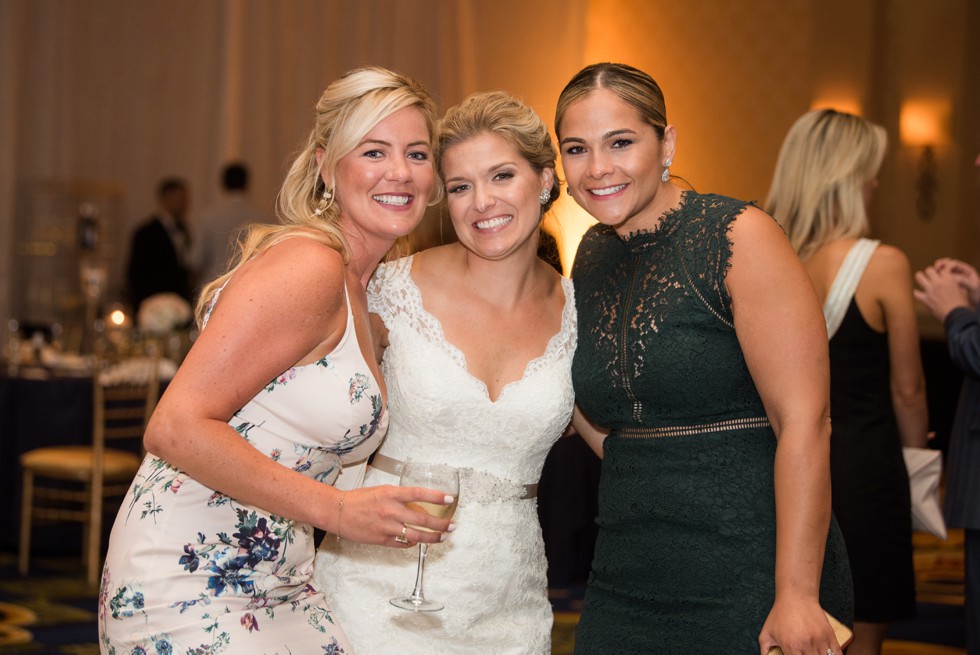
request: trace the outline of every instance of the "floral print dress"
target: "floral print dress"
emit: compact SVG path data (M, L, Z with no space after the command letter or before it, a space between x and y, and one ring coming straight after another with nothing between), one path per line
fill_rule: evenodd
M239 502L202 484L160 459L147 455L115 520L102 579L99 608L99 639L103 655L315 654L350 655L353 651L320 591L312 583L314 547L312 527ZM314 363L291 368L272 381L228 421L243 438L274 461L329 485L335 481L343 464L363 459L377 447L388 426L381 390L359 348L349 301L346 333L334 352Z

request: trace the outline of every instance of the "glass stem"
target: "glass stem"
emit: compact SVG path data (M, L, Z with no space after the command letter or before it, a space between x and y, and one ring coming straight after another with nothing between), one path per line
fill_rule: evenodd
M411 596L411 602L419 604L424 603L423 586L423 576L427 545L426 543L419 543L419 552L417 572L417 576L414 589Z

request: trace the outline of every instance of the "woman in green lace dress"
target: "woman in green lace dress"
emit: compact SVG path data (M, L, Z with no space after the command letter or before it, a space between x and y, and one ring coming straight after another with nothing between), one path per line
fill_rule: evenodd
M584 235L573 266L581 340L573 365L578 430L603 459L596 552L576 641L576 653L764 653L779 645L786 654L839 655L842 650L822 609L849 624L852 612L850 577L844 545L830 512L828 352L820 305L797 256L777 224L759 208L729 198L684 191L670 181L669 167L676 150L676 130L666 122L663 96L656 82L643 72L622 64L597 64L581 70L562 91L556 111L556 128L570 195L599 222Z

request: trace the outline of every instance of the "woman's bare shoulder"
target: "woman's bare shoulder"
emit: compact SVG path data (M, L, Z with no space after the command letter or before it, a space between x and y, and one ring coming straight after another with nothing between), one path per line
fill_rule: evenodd
M862 281L884 288L890 287L900 280L911 278L911 265L908 257L901 249L887 244L881 244L872 255Z

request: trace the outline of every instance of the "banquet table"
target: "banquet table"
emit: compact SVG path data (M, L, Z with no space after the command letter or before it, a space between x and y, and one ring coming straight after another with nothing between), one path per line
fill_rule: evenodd
M6 529L0 531L0 550L16 550L19 530L21 493L20 454L34 448L55 445L89 444L92 436L92 379L89 375L68 377L46 374L39 369L35 375L10 376L6 372L0 373L0 522ZM74 548L79 541L73 538L70 542Z

